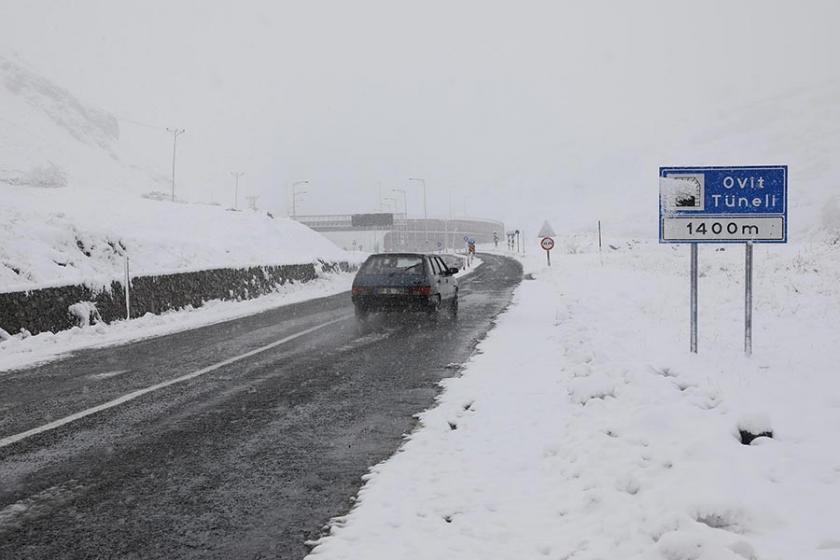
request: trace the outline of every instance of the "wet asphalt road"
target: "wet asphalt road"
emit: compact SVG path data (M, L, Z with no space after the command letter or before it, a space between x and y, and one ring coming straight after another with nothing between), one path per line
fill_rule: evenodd
M451 364L463 363L506 305L522 275L521 266L509 259L483 254L484 265L462 280L461 312L456 322L444 315L436 322L421 316L374 317L366 326L356 323L348 294L298 304L229 322L118 347L81 352L62 361L23 371L0 373L0 440L142 388L179 377L335 319L336 323L266 351L0 449L0 558L266 558L301 559L309 550L304 541L317 538L330 518L347 512L368 468L391 455L415 424L413 415L433 405L439 379L457 374Z

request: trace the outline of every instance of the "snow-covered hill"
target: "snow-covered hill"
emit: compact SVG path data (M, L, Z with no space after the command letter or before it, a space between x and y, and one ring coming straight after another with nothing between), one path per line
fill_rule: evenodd
M352 258L326 239L296 222L251 211L233 212L218 206L173 202L147 194L169 190L168 178L157 176L120 156L120 132L117 119L109 113L83 104L66 90L6 58L0 57L0 250L0 292L72 283L102 283L121 276L126 255L131 258L133 273L138 275L210 268L311 262L316 259L345 260Z
M65 189L35 189L20 187L4 187L3 192L4 203L0 209L0 292L56 285L86 283L105 283L122 276L125 256L130 256L132 274L143 275L215 268L312 262L317 259L349 260L353 258L321 235L294 221L251 211L233 212L217 206L175 203L147 199L120 193Z
M605 152L581 154L581 161L590 161L589 180L581 184L573 197L561 196L547 204L544 212L551 212L553 203L563 202L554 215L546 214L560 234L581 230L591 231L600 219L605 231L617 237L656 239L658 235L658 170L659 166L742 165L789 165L789 237L793 243L840 227L840 162L840 83L827 83L821 87L795 91L746 106L723 107L713 120L692 115L690 106L685 107L685 120L660 129L640 130L637 145L627 146L620 156L609 152L609 142L605 142ZM532 228L540 223L532 221Z
M142 192L166 189L166 178L138 168L120 159L120 129L117 119L107 112L85 105L68 91L31 71L10 59L0 56L0 185L16 185L49 188L67 187L101 189L118 189Z
M840 193L840 160L836 157L840 150L840 83L792 93L786 96L771 98L747 107L740 107L722 114L719 123L698 130L688 145L695 146L704 162L723 164L788 164L789 168L790 228L794 239L813 236L826 229L835 230L840 227L838 216L824 209L837 204ZM678 158L684 162L689 157L682 150Z

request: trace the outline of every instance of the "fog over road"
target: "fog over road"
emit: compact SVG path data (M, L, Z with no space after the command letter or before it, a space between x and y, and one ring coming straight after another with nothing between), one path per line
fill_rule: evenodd
M462 280L461 314L456 322L444 314L436 322L424 317L377 317L364 327L356 323L348 294L297 304L225 323L118 347L86 351L41 367L0 374L0 450L0 558L301 558L309 551L303 541L317 537L330 518L347 512L368 468L391 455L414 425L413 415L433 405L440 379L456 374L451 364L465 361L509 301L523 274L519 263L502 257L482 254L484 265ZM12 442L9 438L154 385L166 383L197 372L201 373L68 423Z

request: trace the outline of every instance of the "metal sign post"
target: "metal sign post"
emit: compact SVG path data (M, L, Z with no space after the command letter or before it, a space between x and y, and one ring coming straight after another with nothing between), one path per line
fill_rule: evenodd
M695 242L691 244L690 285L690 350L693 354L698 352L698 258L698 246Z
M130 308L130 259L126 254L125 261L125 282L124 280L125 296L126 319L131 319Z
M753 278L753 244L749 241L745 246L745 354L749 357L752 353L752 312Z
M697 243L741 243L745 245L745 317L744 350L748 357L752 352L753 247L753 243L787 243L787 166L741 166L737 167L660 167L660 243L691 243L691 352L697 353L697 310L698 270Z

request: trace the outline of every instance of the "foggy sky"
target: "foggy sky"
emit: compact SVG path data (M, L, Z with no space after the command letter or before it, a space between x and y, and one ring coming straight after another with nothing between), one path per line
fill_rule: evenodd
M376 209L379 185L388 197L395 187L409 190L408 210L414 215L422 214L422 192L408 177L424 177L428 183L430 215L447 215L452 191L453 213L502 218L511 224L537 227L544 217L594 220L598 212L580 201L580 193L643 192L646 180L655 189L656 165L710 163L661 161L673 146L730 110L838 78L836 24L840 19L840 3L833 1L576 1L556 2L242 1L0 1L0 48L75 93L84 101L118 114L125 141L134 143L161 173L167 174L171 147L165 132L147 125L184 127L189 132L179 140L179 191L188 199L230 201L233 169L247 172L241 183L246 194L260 194L260 205L283 210L286 189L291 180L310 180L309 194L301 200L300 213L336 213Z

